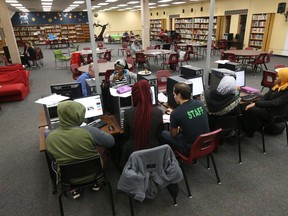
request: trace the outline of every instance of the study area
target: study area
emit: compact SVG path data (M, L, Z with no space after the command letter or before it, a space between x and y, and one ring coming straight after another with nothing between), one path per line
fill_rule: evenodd
M220 105L219 95L215 93L223 77L234 77L237 87L236 103L250 102L256 100L255 95L261 97L274 87L273 81L277 72L276 67L287 68L287 54L286 37L288 28L286 20L286 6L280 6L288 2L274 0L265 2L256 0L233 1L229 0L201 1L185 1L181 4L176 1L167 2L168 6L159 6L158 1L150 0L149 11L141 10L142 1L122 7L133 7L122 12L117 9L105 10L111 7L128 3L126 1L111 2L98 8L99 1L91 1L94 37L97 50L95 66L95 74L99 75L99 92L97 91L95 78L88 79L86 84L88 96L83 97L77 78L89 71L89 61L94 60L91 56L87 58L86 48L90 48L89 54L93 50L85 1L70 12L63 12L73 1L64 0L60 5L58 1L52 1L52 10L48 12L43 11L41 1L35 1L33 7L24 1L17 1L30 11L22 12L6 1L0 2L0 24L3 31L1 35L1 49L5 54L8 46L11 64L6 66L4 61L0 62L0 119L2 127L0 139L1 151L1 191L3 195L0 215L60 215L58 198L61 192L61 182L57 186L57 193L53 194L53 181L50 176L45 155L45 125L50 131L59 127L57 106L46 107L34 102L56 93L65 95L84 106L90 116L84 116L86 125L101 120L100 131L113 136L116 143L113 148L99 148L105 162L105 177L110 181L116 215L131 215L129 197L117 188L121 175L117 168L117 160L121 157L119 146L125 133L124 116L125 111L133 107L133 100L120 97L108 97L105 80L106 70L114 74L116 62L120 59L127 60L129 71L138 76L135 83L149 81L153 107L161 110L165 130L169 130L170 115L164 112L169 108L178 108L173 91L174 84L184 82L191 87L193 100L206 102L207 107L212 107L208 114L215 113ZM262 128L257 129L253 138L248 138L241 128L239 137L233 136L222 143L218 143L218 152L213 154L218 172L217 176L210 159L210 170L207 169L207 161L205 157L198 159L194 164L184 163L183 166L192 198L190 198L184 178L177 183L179 188L176 207L168 189L159 190L156 197L139 202L133 200L134 215L240 215L281 215L288 211L286 203L288 175L284 164L287 160L287 133L284 120L279 126L282 131L278 134L271 134L273 128L264 131L264 147L263 145ZM97 187L83 189L79 198L62 197L64 215L113 215L113 210L108 183L97 191ZM43 55L43 66L33 67L33 60L29 69L20 68L21 60L18 54L24 52L23 41L33 41L33 47L39 47ZM122 41L125 30L135 40L130 32L139 36L145 59L136 59L139 55L131 50L131 43L127 36ZM211 49L208 42L210 6L214 2L211 39ZM265 54L265 60L271 51L270 61L260 64L255 61L255 57ZM55 58L54 53L57 49L69 58L66 62ZM28 23L18 21L21 13L28 14ZM101 35L102 26L107 24L102 41L96 39ZM57 46L55 38L45 42L51 32L58 37ZM157 71L164 71L166 78L157 79ZM111 60L104 58L105 50L111 50ZM162 38L157 35L162 29L168 33ZM158 115L152 119L153 129L158 122ZM178 61L169 56L178 52ZM172 38L173 30L180 35ZM101 41L104 49L97 47ZM141 23L144 15L146 20L145 24ZM270 77L263 81L264 74ZM61 38L67 41L61 45ZM146 121L142 121L138 126L144 125ZM202 113L194 111L195 116ZM223 124L227 119L221 118ZM214 89L213 93L207 91ZM208 93L202 98L204 92ZM111 91L117 91L116 87Z

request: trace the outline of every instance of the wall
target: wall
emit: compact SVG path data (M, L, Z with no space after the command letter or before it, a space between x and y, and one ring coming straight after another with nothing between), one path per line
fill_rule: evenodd
M277 14L278 2L286 2L288 6L288 1L282 0L219 0L215 0L214 16L224 16L226 10L231 10L248 9L246 28L244 42L244 47L248 45L250 32L252 15L259 13L276 13L275 18L273 26L271 39L270 42L270 49L268 50L273 50L275 55L276 54L288 56L288 22L285 22L285 18L283 14ZM170 24L169 15L175 15L179 14L181 18L182 17L194 17L209 16L210 1L206 2L196 3L163 8L150 10L150 14L152 13L152 16L150 15L150 19L154 19L167 18L167 25L168 31ZM199 10L203 6L203 11ZM183 8L185 10L183 14L182 12ZM193 7L193 12L190 11ZM162 14L165 10L165 15Z

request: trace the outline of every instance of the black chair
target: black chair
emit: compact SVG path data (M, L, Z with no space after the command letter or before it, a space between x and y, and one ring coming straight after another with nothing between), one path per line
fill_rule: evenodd
M285 123L286 133L286 137L287 147L288 145L288 127L287 118L287 114L283 114L285 115L274 116L271 120L271 121L265 124L261 127L262 142L263 148L263 153L266 154L265 139L264 135L264 131L266 127L272 124L283 123L281 122Z
M55 194L57 193L57 184L56 184L58 180L58 178L57 167L56 162L52 155L47 151L45 151L45 155L47 163L50 176L52 183L52 188L53 186L52 193Z
M135 151L130 155L129 159L124 168L117 187L118 189L128 195L129 199L131 215L134 216L133 202L133 198L141 202L146 198L151 199L155 198L159 190L166 187L174 201L174 205L177 206L177 202L176 200L179 190L178 186L178 182L183 179L183 175L176 158L172 150L169 145L165 144L160 146L148 149ZM148 185L144 185L144 181L148 183ZM128 190L127 185L130 185ZM165 175L169 173L169 176Z
M211 118L215 121L210 122L210 128L211 130L215 130L221 128L222 128L221 138L219 139L224 140L231 137L236 137L237 139L238 147L239 161L240 165L242 163L241 152L240 136L241 132L241 124L242 114L238 114L240 115L228 116L227 117Z
M105 177L105 175L102 169L101 161L99 156L92 158L86 160L75 162L59 166L61 175L61 186L62 190L59 196L59 203L61 214L63 216L64 214L62 199L63 193L67 197L67 192L93 186L94 184L98 184L101 186L108 185L110 194L112 210L113 215L115 215L115 209L113 195L111 185L109 181ZM92 176L92 179L87 181L87 182L75 184L75 180L80 179L88 176ZM93 175L95 176L93 179Z

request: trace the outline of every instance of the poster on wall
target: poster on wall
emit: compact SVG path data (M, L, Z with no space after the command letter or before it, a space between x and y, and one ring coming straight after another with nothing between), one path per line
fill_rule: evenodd
M26 13L20 12L16 12L11 19L12 24L13 26L28 25L34 25L53 24L64 24L62 23L69 24L87 23L88 19L87 12L81 12L83 11L79 12L32 12Z

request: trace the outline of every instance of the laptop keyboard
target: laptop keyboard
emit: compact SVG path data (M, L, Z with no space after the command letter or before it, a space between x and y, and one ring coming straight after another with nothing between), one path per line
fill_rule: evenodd
M249 95L241 96L241 100L245 102L248 102L253 101L258 98L261 97L257 94L247 94Z
M105 126L106 125L108 124L106 122L101 120L102 119L97 119L87 124L89 126L96 127L97 128L101 128Z

